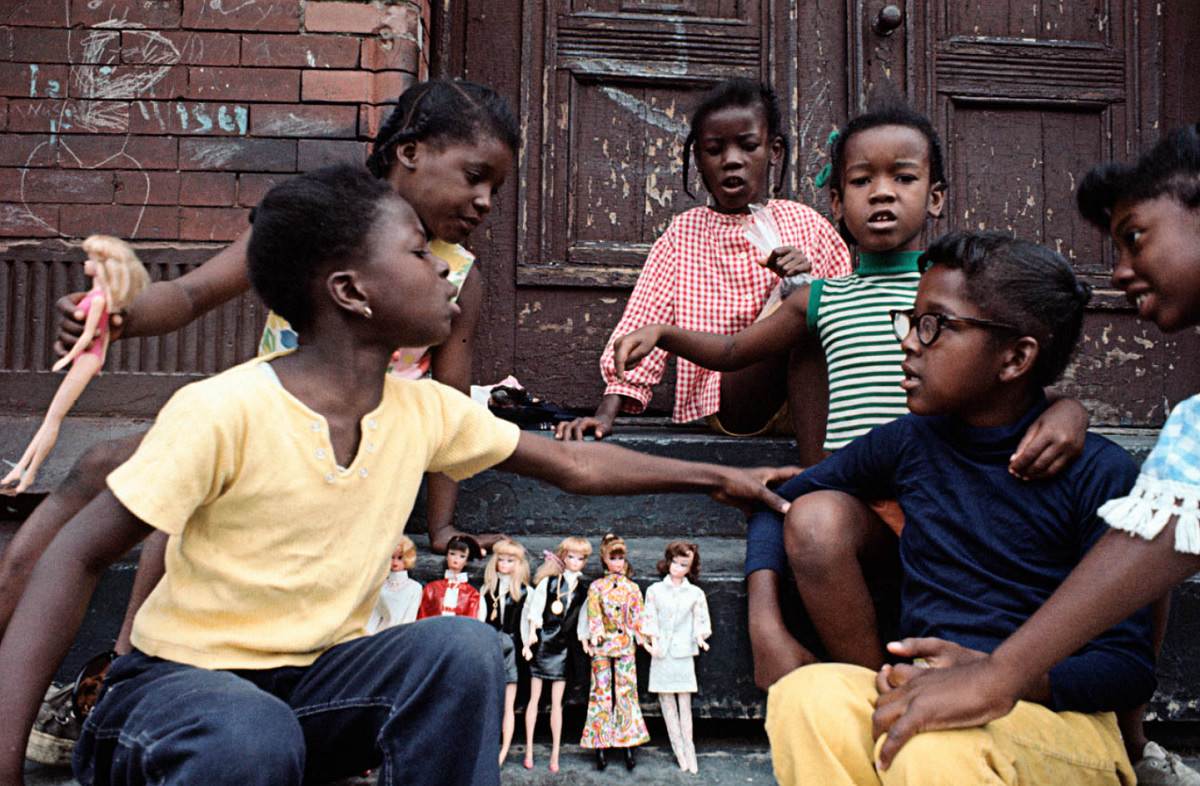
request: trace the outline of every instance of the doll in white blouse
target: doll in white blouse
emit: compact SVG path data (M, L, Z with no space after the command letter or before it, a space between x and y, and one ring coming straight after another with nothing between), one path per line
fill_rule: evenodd
M499 632L505 664L506 684L501 746L499 760L502 766L506 758L515 727L514 706L518 686L517 647L523 647L523 628L528 624L523 613L523 608L529 586L530 568L525 548L518 541L503 537L492 546L492 555L486 565L481 590L486 622Z
M701 649L708 650L707 640L712 632L705 593L693 583L699 576L700 557L697 545L686 541L673 541L667 545L664 558L656 565L663 579L647 589L642 631L648 640L651 656L649 690L657 694L673 751L681 769L695 774L698 769L692 734L691 696L698 690L693 660Z
M391 557L390 572L382 587L374 609L366 625L367 632L372 634L397 625L409 623L415 620L421 599L422 585L408 576L408 572L415 563L417 555L415 544L409 537L402 535Z
M587 588L581 581L581 574L592 551L591 543L583 537L571 536L562 540L555 552L546 552L546 561L538 571L534 579L535 586L526 603L523 657L530 662L531 681L529 702L525 711L526 743L524 765L527 770L533 768L533 741L538 705L544 681L550 681L551 695L550 725L552 736L552 746L549 767L551 772L558 772L562 725L562 701L569 671L571 647L579 647L576 631L580 610L586 598Z

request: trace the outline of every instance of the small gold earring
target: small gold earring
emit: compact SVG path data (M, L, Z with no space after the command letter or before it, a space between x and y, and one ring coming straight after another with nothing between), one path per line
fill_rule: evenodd
M373 312L369 305L364 305L362 310L362 314L365 318L369 319L373 317Z

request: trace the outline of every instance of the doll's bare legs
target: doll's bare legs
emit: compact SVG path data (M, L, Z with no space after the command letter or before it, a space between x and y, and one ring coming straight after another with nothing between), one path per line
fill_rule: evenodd
M658 698L660 707L672 749L681 770L687 771L688 763L680 725L680 716L675 693L659 693Z
M552 746L549 766L550 772L559 772L559 760L562 726L562 706L566 683L565 680L553 680L551 684L551 698L550 725L552 737Z
M499 756L499 762L502 766L508 753L515 727L515 701L517 689L517 683L511 683L505 685L505 701L502 728L502 741Z
M24 492L34 481L40 467L55 445L61 425L69 411L92 379L100 370L104 359L93 354L83 354L76 359L57 390L40 427L20 460L0 482L0 491L6 494L15 495Z
M692 693L678 693L680 732L687 761L687 770L694 775L698 772L698 766L693 737L693 730L691 704Z
M526 744L523 764L526 769L531 769L533 765L533 743L538 711L538 704L541 695L543 682L541 678L531 676L529 701L526 707L525 714Z

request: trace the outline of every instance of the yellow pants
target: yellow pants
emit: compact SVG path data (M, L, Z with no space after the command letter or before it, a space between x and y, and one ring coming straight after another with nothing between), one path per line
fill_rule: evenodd
M1113 713L1055 712L1039 704L1020 701L1009 715L978 728L917 734L906 744L887 771L878 771L874 763L884 738L871 739L871 720L876 698L875 673L865 668L843 664L820 664L797 669L774 685L769 692L766 724L776 777L783 786L832 786L869 784L927 786L975 786L979 784L1021 784L1025 786L1089 786L1093 784L1136 784Z

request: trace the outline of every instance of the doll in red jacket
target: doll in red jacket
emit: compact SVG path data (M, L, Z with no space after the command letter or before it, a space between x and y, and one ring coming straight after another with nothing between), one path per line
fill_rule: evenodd
M464 538L456 536L449 541L445 559L446 570L444 578L433 581L425 585L417 615L417 620L438 616L463 616L485 621L485 612L479 591L468 583L468 577L465 570L470 554L470 543Z

